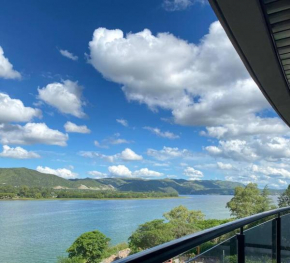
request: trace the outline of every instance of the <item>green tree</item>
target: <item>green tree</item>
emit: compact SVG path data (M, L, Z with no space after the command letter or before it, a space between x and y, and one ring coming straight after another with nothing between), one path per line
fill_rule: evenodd
M76 257L85 259L87 263L96 263L100 262L103 257L104 253L108 247L108 242L109 244L110 239L100 232L96 230L95 231L87 232L78 237L67 251L69 254L69 258L74 258Z
M142 250L150 248L169 241L174 239L175 238L172 230L173 230L172 224L169 223L165 223L164 220L160 219L156 219L156 220L151 221L144 224L140 225L137 229L129 238L129 247L131 248L133 252L138 252Z
M278 205L280 208L283 207L290 206L290 184L287 189L278 197Z
M169 221L172 222L181 222L189 224L193 224L201 220L204 220L205 216L201 211L189 210L184 206L180 205L180 206L174 208L169 212L162 215Z
M195 232L201 230L198 226L198 222L204 221L204 214L200 211L189 210L183 206L179 206L166 213L162 216L168 221L161 219L151 221L139 226L137 230L133 233L129 239L129 246L133 252L136 252L153 247L155 246L169 241Z
M172 230L175 238L179 238L186 235L196 232L200 230L196 225L199 222L204 220L205 216L201 211L190 210L188 209L184 206L180 205L180 206L174 208L169 212L162 215L169 221L169 223L173 226Z
M227 203L226 207L230 209L231 215L237 217L235 218L240 218L266 211L274 207L270 198L269 197L269 192L266 186L261 193L258 188L257 184L250 183L245 187L236 187L234 197Z

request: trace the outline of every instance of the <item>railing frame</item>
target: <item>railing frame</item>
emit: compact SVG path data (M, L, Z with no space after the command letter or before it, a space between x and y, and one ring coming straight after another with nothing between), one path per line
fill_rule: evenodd
M280 247L281 249L281 219L280 217L281 213L290 212L290 207L286 207L268 211L251 216L240 219L208 229L189 235L183 237L160 245L143 251L132 255L126 258L118 260L114 263L161 263L184 253L200 245L213 239L221 236L237 229L243 229L243 227L247 225L268 217L276 215L277 216L276 221L276 257L277 263L281 263ZM240 250L240 259L239 263L244 263L245 250ZM243 237L238 237L239 242L244 242ZM242 236L243 232L242 230L238 236ZM239 251L239 244L238 249Z

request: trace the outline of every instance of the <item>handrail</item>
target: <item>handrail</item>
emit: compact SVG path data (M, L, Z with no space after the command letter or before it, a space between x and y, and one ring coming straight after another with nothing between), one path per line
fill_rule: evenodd
M290 207L285 207L264 212L237 220L214 227L192 234L183 237L157 246L143 251L132 255L126 258L122 259L116 261L116 263L160 263L177 256L185 252L206 242L237 229L249 224L270 216L277 215L284 212L290 211Z

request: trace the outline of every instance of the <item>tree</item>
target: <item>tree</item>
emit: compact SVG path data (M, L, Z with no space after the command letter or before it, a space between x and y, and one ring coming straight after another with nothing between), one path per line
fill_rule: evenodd
M290 206L290 184L287 189L278 197L278 205L279 207L283 207Z
M142 250L150 248L158 245L172 240L175 238L172 230L173 228L171 224L169 223L165 223L164 220L160 219L156 219L156 220L151 221L144 224L140 225L137 229L129 238L129 246L132 250L134 252L138 252Z
M170 212L163 214L164 217L171 222L181 222L189 224L193 224L197 222L197 221L204 220L205 216L201 211L189 210L184 206L180 205L180 206L173 208Z
M129 246L133 252L136 252L153 247L155 246L169 241L195 232L201 230L197 225L199 221L204 221L204 214L200 211L189 210L183 206L179 206L166 213L162 216L168 221L161 219L151 221L139 226L137 230L133 233L129 239Z
M245 187L236 187L234 197L227 203L226 207L230 209L231 215L240 218L252 215L258 213L266 211L275 207L272 203L271 199L269 197L269 192L266 186L262 192L258 189L257 184L250 183Z
M174 208L169 212L162 215L169 221L169 222L173 227L172 231L173 231L175 238L179 238L186 235L199 231L200 229L196 226L197 222L203 221L205 217L205 215L200 211L190 210L188 209L184 206L180 205L180 206Z
M109 244L110 239L100 232L96 230L95 231L87 232L78 237L67 251L69 254L69 258L74 258L76 257L85 259L87 263L99 263L103 257L104 253L108 247L108 242Z

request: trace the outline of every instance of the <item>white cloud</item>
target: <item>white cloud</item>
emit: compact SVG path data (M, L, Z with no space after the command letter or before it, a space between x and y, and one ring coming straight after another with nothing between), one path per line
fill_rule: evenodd
M41 173L57 175L58 176L67 179L73 179L77 177L78 175L79 174L75 173L68 169L64 168L53 169L48 167L37 166L36 170Z
M153 110L160 108L171 110L175 122L182 125L217 126L245 121L250 118L255 118L257 112L270 107L258 88L247 72L244 66L219 23L215 22L209 27L209 33L202 38L199 45L191 44L168 33L160 33L155 36L147 29L135 34L131 33L125 36L121 30L108 30L102 27L94 31L93 40L89 43L90 49L90 63L107 79L123 85L122 89L128 100L132 100L147 104Z
M278 178L278 182L280 185L287 186L288 185L287 181L279 179Z
M249 146L246 141L238 140L231 140L229 141L220 141L219 143L219 147L213 146L209 146L205 148L208 153L213 156L219 156L217 157L227 158L240 161L249 161L251 162L256 160L260 158L259 157L256 153L254 149Z
M123 165L118 165L116 166L109 166L108 169L109 173L113 176L122 177L133 177L150 178L154 178L163 176L165 174L156 171L150 170L147 168L142 168L133 172L129 170L130 169Z
M143 159L143 157L142 156L135 153L135 152L128 148L125 149L125 150L121 152L120 156L123 161L139 161Z
M194 4L197 3L205 4L206 0L163 0L163 8L167 11L175 11L184 10L188 8Z
M49 84L45 87L41 88L38 88L39 98L45 102L49 105L54 107L58 109L61 113L68 114L72 115L76 117L81 118L85 117L87 115L83 111L82 106L85 104L82 100L82 92L83 88L76 83L78 82L74 82L66 79L63 83L57 83L57 82Z
M102 141L102 145L99 144L99 148L101 146L107 148L108 148L108 145L113 145L126 144L131 143L131 142L125 139L121 138L120 139L120 135L119 133L115 133L114 135L107 138Z
M234 169L233 165L228 163L217 162L217 165L219 169L224 170L230 170Z
M116 139L112 139L110 142L110 144L116 145L121 144L126 144L131 143L129 141L125 139L118 138Z
M142 169L134 171L133 174L133 176L145 178L155 177L159 177L164 175L165 174L156 171L150 170L147 168L142 168Z
M50 129L45 123L28 123L23 126L19 125L4 124L0 124L0 142L3 144L21 144L23 145L40 144L57 145L62 146L66 146L66 142L68 139L68 135L64 134L57 130Z
M142 156L135 153L135 152L128 148L127 148L120 153L119 153L112 155L105 155L98 152L88 151L81 151L79 154L84 157L91 158L99 158L109 162L114 162L118 160L127 161L139 161L143 159L143 157Z
M166 147L164 146L162 150L148 149L147 151L147 155L153 157L158 160L163 161L170 159L179 158L187 158L191 156L191 154L189 150L185 149L180 149L176 147L172 148L173 147Z
M78 57L66 50L59 50L61 55L63 55L63 56L75 61L78 60Z
M184 169L183 174L187 176L192 180L197 180L203 177L203 173L201 171L197 170L192 167L186 167L188 168Z
M105 155L98 152L88 151L82 151L79 153L82 157L91 158L98 158L104 160L108 162L115 162L117 159L117 155Z
M20 147L16 147L14 148L10 147L7 145L3 145L3 150L0 154L0 157L10 158L19 159L24 159L41 158L39 157L41 156L36 153L31 151L28 151Z
M227 138L227 139L232 138L237 138L253 136L260 135L284 135L289 134L289 128L281 119L277 118L268 118L252 117L247 120L246 126L245 123L238 123L226 124L222 126L210 127L206 127L207 132L201 132L201 135L212 137L220 139Z
M167 131L163 132L158 128L148 127L144 127L144 129L151 131L151 132L160 137L171 139L175 139L180 138L179 135L177 135L171 132Z
M9 95L2 93L0 93L0 123L15 122L26 122L36 117L41 118L42 114L40 110L29 107L25 107L22 101L18 99L11 99Z
M270 177L277 177L290 179L290 171L287 170L283 168L272 167L268 166L263 166L253 165L252 168L252 172L263 174Z
M107 176L107 174L97 171L89 171L88 174L92 176L96 179L106 178Z
M86 127L88 126L84 125L81 125L79 126L73 123L68 121L68 122L65 123L64 127L66 131L67 132L80 133L87 134L91 132L91 130Z
M117 122L126 127L128 127L128 121L124 119L116 119Z
M13 69L13 66L9 61L4 55L4 52L1 46L0 47L0 78L9 79L19 79L21 78L21 74L17 71Z
M131 177L132 175L132 173L126 166L122 165L119 165L115 166L110 166L108 167L108 171L109 171L111 175L121 177Z
M261 136L258 138L251 138L248 140L237 140L239 139L224 141L219 141L219 146L209 146L205 147L206 150L211 156L225 158L240 161L253 162L259 160L276 161L280 161L286 158L290 158L290 139L282 137L271 137L267 136L265 137Z
M106 145L101 144L99 141L95 140L94 143L95 146L99 148L108 148L108 146Z
M206 126L206 130L201 134L219 139L218 145L210 145L204 148L208 154L217 159L214 164L217 168L216 162L225 163L223 159L227 159L239 162L283 161L290 159L290 133L287 126L277 117L261 117L271 115L272 111L271 107L249 75L218 21L210 25L209 32L197 44L189 43L168 33L160 33L154 36L147 28L138 33L130 33L126 35L120 30L108 30L104 28L100 28L94 31L93 40L89 43L90 49L90 62L106 79L122 85L122 90L129 101L136 101L146 105L155 112L160 109L169 110L172 114L171 122L182 125L201 126ZM160 150L148 149L146 154L161 161L177 158L195 158L189 150L167 147ZM254 180L243 174L239 180L247 181ZM264 182L266 174L259 182ZM271 110L270 114L266 113L267 108ZM232 167L238 167L234 161ZM181 1L170 1L176 3Z

